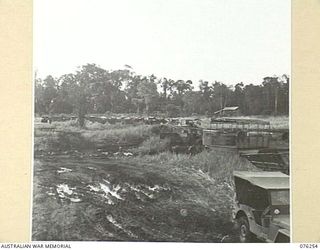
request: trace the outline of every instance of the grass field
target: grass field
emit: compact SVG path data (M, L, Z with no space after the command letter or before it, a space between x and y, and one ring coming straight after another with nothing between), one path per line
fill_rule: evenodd
M232 172L236 170L257 170L256 168L233 152L217 150L204 151L192 156L185 154L174 154L167 151L166 142L160 141L157 136L158 130L156 126L140 125L123 125L119 126L88 123L85 129L79 129L73 120L48 124L35 123L34 143L35 155L34 168L33 221L32 240L60 240L151 241L224 242L237 242L231 216L235 194L233 185ZM134 153L128 157L116 154L119 148ZM273 123L282 125L286 122L275 119Z

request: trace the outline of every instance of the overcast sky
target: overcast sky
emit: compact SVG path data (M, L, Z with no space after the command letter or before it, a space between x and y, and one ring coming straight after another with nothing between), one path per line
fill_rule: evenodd
M158 77L168 77L176 80L180 79L191 80L196 83L201 79L211 81L217 80L229 85L240 82L258 84L262 83L262 77L275 75L290 74L291 65L290 0L106 0L34 0L34 68L38 73L39 78L50 74L57 77L63 74L74 72L78 66L88 63L95 63L106 69L112 70L124 68L125 64L131 65L135 73L146 75L154 74Z

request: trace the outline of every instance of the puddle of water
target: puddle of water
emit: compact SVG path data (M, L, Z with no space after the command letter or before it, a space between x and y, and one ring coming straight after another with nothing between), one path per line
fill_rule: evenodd
M110 187L104 184L100 183L101 190L103 190L106 194L107 195L109 194L116 198L120 200L124 200L123 199L117 192L120 188L120 186L117 190L112 188L113 189L108 188Z
M107 220L111 223L116 227L119 229L123 230L126 234L134 238L138 238L137 236L130 231L125 229L114 219L112 215L107 215Z
M151 199L154 199L155 197L154 193L159 193L157 192L163 191L170 190L170 188L164 187L157 185L153 186L153 187L145 185L141 185L135 186L129 185L129 188L133 191L135 191L136 197L141 200L143 200L139 194L140 193L146 196ZM151 190L151 194L150 192Z
M122 229L123 229L120 224L117 223L115 219L114 219L112 215L107 215L107 220L117 227L117 228Z
M162 190L166 191L171 189L169 188L171 187L165 187L157 185L156 185L152 187L148 186L146 186L147 189L151 191L155 191L158 192Z
M70 198L70 201L75 202L80 202L82 200L79 198Z
M130 186L131 190L135 191L136 193L137 191L136 196L137 198L141 200L142 200L140 195L137 195L137 193L141 193L150 198L150 199L154 198L154 195L152 194L150 194L146 192L138 187Z
M97 192L101 190L100 189L94 186L90 185L87 186L89 187L91 191Z
M124 200L124 199L121 195L121 194L129 191L133 191L135 196L138 200L145 201L144 197L146 197L150 199L154 199L156 198L156 194L162 191L165 191L170 190L170 187L163 186L157 185L152 186L144 185L132 185L128 183L125 183L123 187L118 184L115 186L111 184L108 180L104 179L103 178L103 182L95 184L87 185L87 186L91 192L100 193L106 200L106 202L110 205L115 205L114 198L118 200Z
M75 195L74 191L71 189L76 189L74 188L68 188L70 187L66 184L59 184L58 186L57 184L56 190L60 198L68 199L72 202L80 202L81 200L80 198L76 197L67 197L69 196L73 194ZM47 192L48 195L55 195L55 194L51 192ZM67 194L68 196L66 196Z
M57 169L57 173L61 174L60 173L72 172L72 170L67 168L61 167L58 171Z
M56 195L54 187L49 187L49 190L47 191L46 192L47 195L51 196L55 196Z
M64 198L65 196L65 194L71 195L73 192L68 186L67 184L59 184L56 189L60 197Z
M201 174L206 174L200 169L197 171Z
M104 183L99 183L99 186L90 185L86 186L91 190L89 191L98 192L104 192L103 197L108 201L106 202L110 205L114 205L115 204L113 200L112 199L113 197L119 200L123 200L125 199L121 197L118 192L122 190L120 185L115 186L115 187L110 184L110 182L104 179Z
M123 156L128 157L133 156L133 153L129 152L117 152L112 154L114 155L112 156Z
M156 191L160 189L160 186L156 185L153 187L147 186L148 190L152 191Z

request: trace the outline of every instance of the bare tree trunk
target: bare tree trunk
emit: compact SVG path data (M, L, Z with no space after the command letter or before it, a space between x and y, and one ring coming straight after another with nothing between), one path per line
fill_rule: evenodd
M227 105L228 97L226 93L224 103L224 109Z
M275 99L274 106L275 104L274 111L274 115L277 115L278 113L278 87L276 87L275 90Z
M149 117L149 110L150 106L149 108L151 100L150 100L148 96L147 99L146 97L144 101L145 101L146 108L146 112Z
M112 114L114 111L114 98L112 94L110 96L110 104L111 108L110 106L111 110L110 110Z
M81 95L80 99L78 114L78 122L80 127L83 128L85 123L85 115L86 111L85 113L86 97L83 95Z

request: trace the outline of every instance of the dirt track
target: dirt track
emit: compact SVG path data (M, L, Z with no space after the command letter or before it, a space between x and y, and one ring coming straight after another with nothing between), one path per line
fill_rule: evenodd
M226 193L224 183L217 183L198 170L190 169L173 170L168 174L168 169L161 166L134 164L128 159L111 159L100 157L59 155L35 157L34 172L33 240L89 240L122 241L170 241L209 242L234 241L231 219L230 195L232 195L232 190ZM226 204L220 204L217 199L224 200Z

